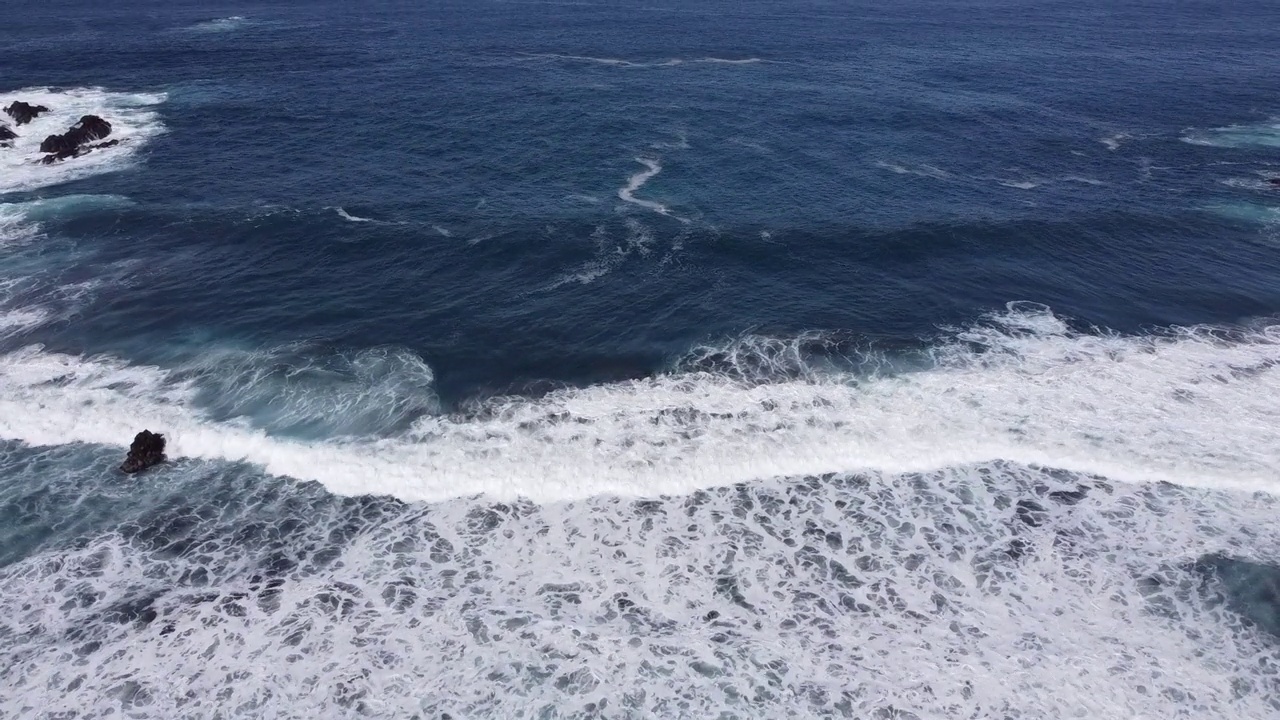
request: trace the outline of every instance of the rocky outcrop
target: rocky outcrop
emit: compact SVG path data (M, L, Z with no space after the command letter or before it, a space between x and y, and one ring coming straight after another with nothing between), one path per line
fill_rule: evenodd
M119 468L126 473L135 473L167 461L164 453L165 443L163 435L144 430L135 436L125 461Z
M3 110L12 118L16 124L20 126L29 122L41 113L49 110L46 106L32 105L22 101L15 101Z
M14 131L6 125L0 122L0 147L11 147L11 141L18 137Z
M70 152L47 155L39 160L43 164L49 165L69 158L82 156L94 150L116 146L120 143L117 139L106 142L92 145L83 146Z
M40 145L39 151L50 154L40 161L46 164L78 156L92 150L117 144L117 140L96 145L89 145L90 142L104 138L110 135L112 128L110 123L95 115L85 115L64 134L48 136Z
M63 135L50 135L41 144L39 151L49 153L60 153L73 150L89 142L107 137L111 132L111 124L96 115L85 115Z

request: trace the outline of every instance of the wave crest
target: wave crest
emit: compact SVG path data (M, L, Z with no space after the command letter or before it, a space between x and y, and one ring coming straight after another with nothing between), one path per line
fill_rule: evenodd
M725 349L696 351L676 371L640 380L559 390L540 397L499 397L448 415L431 411L430 371L422 366L406 386L397 370L385 388L355 372L343 391L353 404L326 398L317 385L291 397L285 372L253 365L206 366L213 400L201 404L185 386L176 396L166 395L188 378L171 370L133 368L116 360L59 355L32 348L0 358L0 436L37 444L85 442L121 445L141 426L165 429L174 456L249 461L279 475L320 481L336 493L385 494L411 500L434 500L472 494L552 500L608 494L655 496L761 479L869 470L891 473L915 472L1001 460L1132 480L1277 491L1280 443L1272 429L1280 424L1280 327L1173 329L1140 337L1074 330L1047 309L1015 304L1008 311L942 336L914 353L863 352L830 338L740 342ZM394 427L421 412L400 435L300 441L279 435L270 422L233 421L235 415L278 401L287 409L266 416L288 428L293 420L323 414L397 418ZM408 398L408 414L380 415L380 401L361 399L364 392L375 398ZM145 375L146 382L119 383L116 373Z

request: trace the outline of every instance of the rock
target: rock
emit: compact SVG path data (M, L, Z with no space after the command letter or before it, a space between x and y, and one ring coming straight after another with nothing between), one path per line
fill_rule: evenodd
M165 443L163 435L144 430L135 436L125 461L119 468L126 473L135 473L166 461L166 457L164 453Z
M15 123L20 126L29 122L43 112L50 110L44 106L34 105L34 106L22 101L15 101L3 110L4 112L14 119Z
M58 160L77 156L84 150L87 143L107 137L111 132L111 124L96 115L85 115L64 134L48 136L40 145L40 152L49 153ZM53 161L46 158L42 162L48 163Z
M88 146L81 147L67 153L63 153L47 155L39 161L43 164L49 165L69 158L76 157L86 154L94 150L111 147L115 146L119 144L119 140L111 140L106 142Z
M16 133L6 125L0 122L0 142L10 141L18 137Z

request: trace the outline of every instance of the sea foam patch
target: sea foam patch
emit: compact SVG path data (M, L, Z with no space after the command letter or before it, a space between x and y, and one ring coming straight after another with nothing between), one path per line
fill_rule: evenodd
M7 677L0 708L22 717L42 711L83 716L236 717L331 715L370 717L516 717L532 706L552 717L884 718L1184 715L1189 702L1204 716L1273 716L1280 646L1221 602L1229 587L1201 575L1199 559L1229 554L1266 571L1280 549L1275 496L1120 484L1009 463L987 463L916 475L874 473L761 481L675 497L502 504L467 498L414 507L384 499L331 497L314 487L281 488L268 478L193 464L149 480L133 492L94 476L76 447L26 452L0 446L20 482L0 486L0 498L21 503L29 515L64 511L46 500L91 494L128 515L78 542L39 551L0 569L0 671Z

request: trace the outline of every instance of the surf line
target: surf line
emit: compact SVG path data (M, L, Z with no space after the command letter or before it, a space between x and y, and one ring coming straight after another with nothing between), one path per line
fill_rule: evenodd
M672 217L683 223L689 223L688 219L673 215L667 207L660 203L635 197L634 193L652 178L661 172L662 166L655 160L638 157L634 159L647 168L631 176L626 186L618 190L617 195L621 200L646 208L665 216Z

